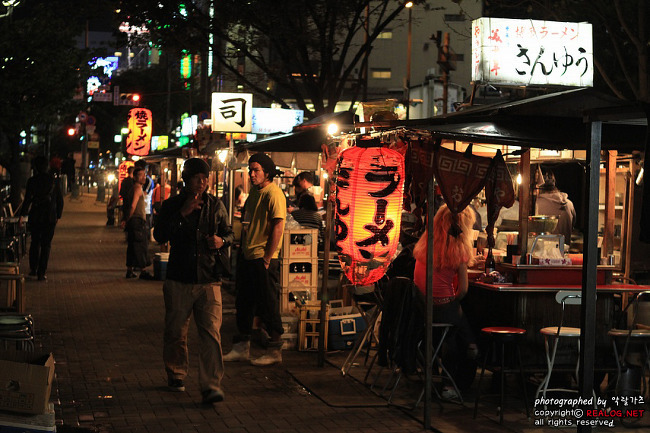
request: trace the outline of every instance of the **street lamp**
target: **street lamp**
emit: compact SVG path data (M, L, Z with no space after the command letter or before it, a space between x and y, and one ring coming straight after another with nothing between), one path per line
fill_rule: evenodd
M414 4L413 1L409 1L403 6L408 9L408 25L407 48L407 60L406 83L405 95L406 97L406 119L409 120L410 110L410 88L411 66L411 58L412 36L412 8Z

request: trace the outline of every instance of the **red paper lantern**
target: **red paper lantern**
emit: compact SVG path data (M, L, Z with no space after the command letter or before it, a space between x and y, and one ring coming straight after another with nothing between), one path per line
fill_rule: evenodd
M398 152L390 149L378 147L354 147L345 150L339 155L336 200L336 242L339 258L342 268L350 282L357 285L366 285L374 283L384 275L395 254L399 239L404 182L404 157Z
M151 148L152 128L152 115L151 111L145 108L134 108L129 111L128 120L128 124L129 132L126 139L126 151L128 154L135 155L144 156L148 155Z
M121 188L121 185L123 180L128 176L128 168L134 166L134 161L130 160L126 160L121 163L118 168L118 192Z

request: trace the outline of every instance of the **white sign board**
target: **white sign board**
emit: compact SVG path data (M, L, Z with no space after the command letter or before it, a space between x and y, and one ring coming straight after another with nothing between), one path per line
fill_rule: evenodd
M212 132L251 132L252 126L252 94L238 93L212 93L212 100L211 114L212 124Z
M288 133L292 131L294 126L301 124L304 120L304 114L303 110L294 110L274 108L253 108L252 113L252 133L261 134L270 134L278 132Z
M480 18L472 22L472 80L476 82L506 85L557 85L587 87L593 86L593 56L592 25L588 23L577 23L546 21L493 18Z

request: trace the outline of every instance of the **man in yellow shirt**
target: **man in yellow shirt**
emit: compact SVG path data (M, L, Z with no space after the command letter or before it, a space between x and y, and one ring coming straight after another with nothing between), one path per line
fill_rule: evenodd
M275 163L265 153L257 153L249 158L249 176L252 185L245 206L245 215L251 219L242 248L243 258L239 275L243 280L239 282L236 301L238 334L233 339L234 344L232 351L224 356L224 361L238 361L250 359L250 340L254 317L259 316L262 328L271 336L266 353L259 358L251 360L252 364L258 366L271 365L282 361L282 342L281 337L283 330L279 308L280 292L281 288L279 278L280 267L278 256L283 234L286 215L286 199L281 189L273 181L276 171Z

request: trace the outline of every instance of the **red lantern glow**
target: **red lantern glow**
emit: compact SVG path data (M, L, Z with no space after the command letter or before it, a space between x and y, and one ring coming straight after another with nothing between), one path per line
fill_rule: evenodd
M345 150L339 155L336 201L336 244L342 268L350 282L357 285L366 285L374 283L382 277L394 257L399 239L404 182L404 158L400 153L390 149L377 147L354 147Z
M151 111L145 108L134 108L129 111L128 120L128 124L129 132L126 139L126 151L128 154L135 155L144 156L148 155L151 148L152 128L152 115Z

